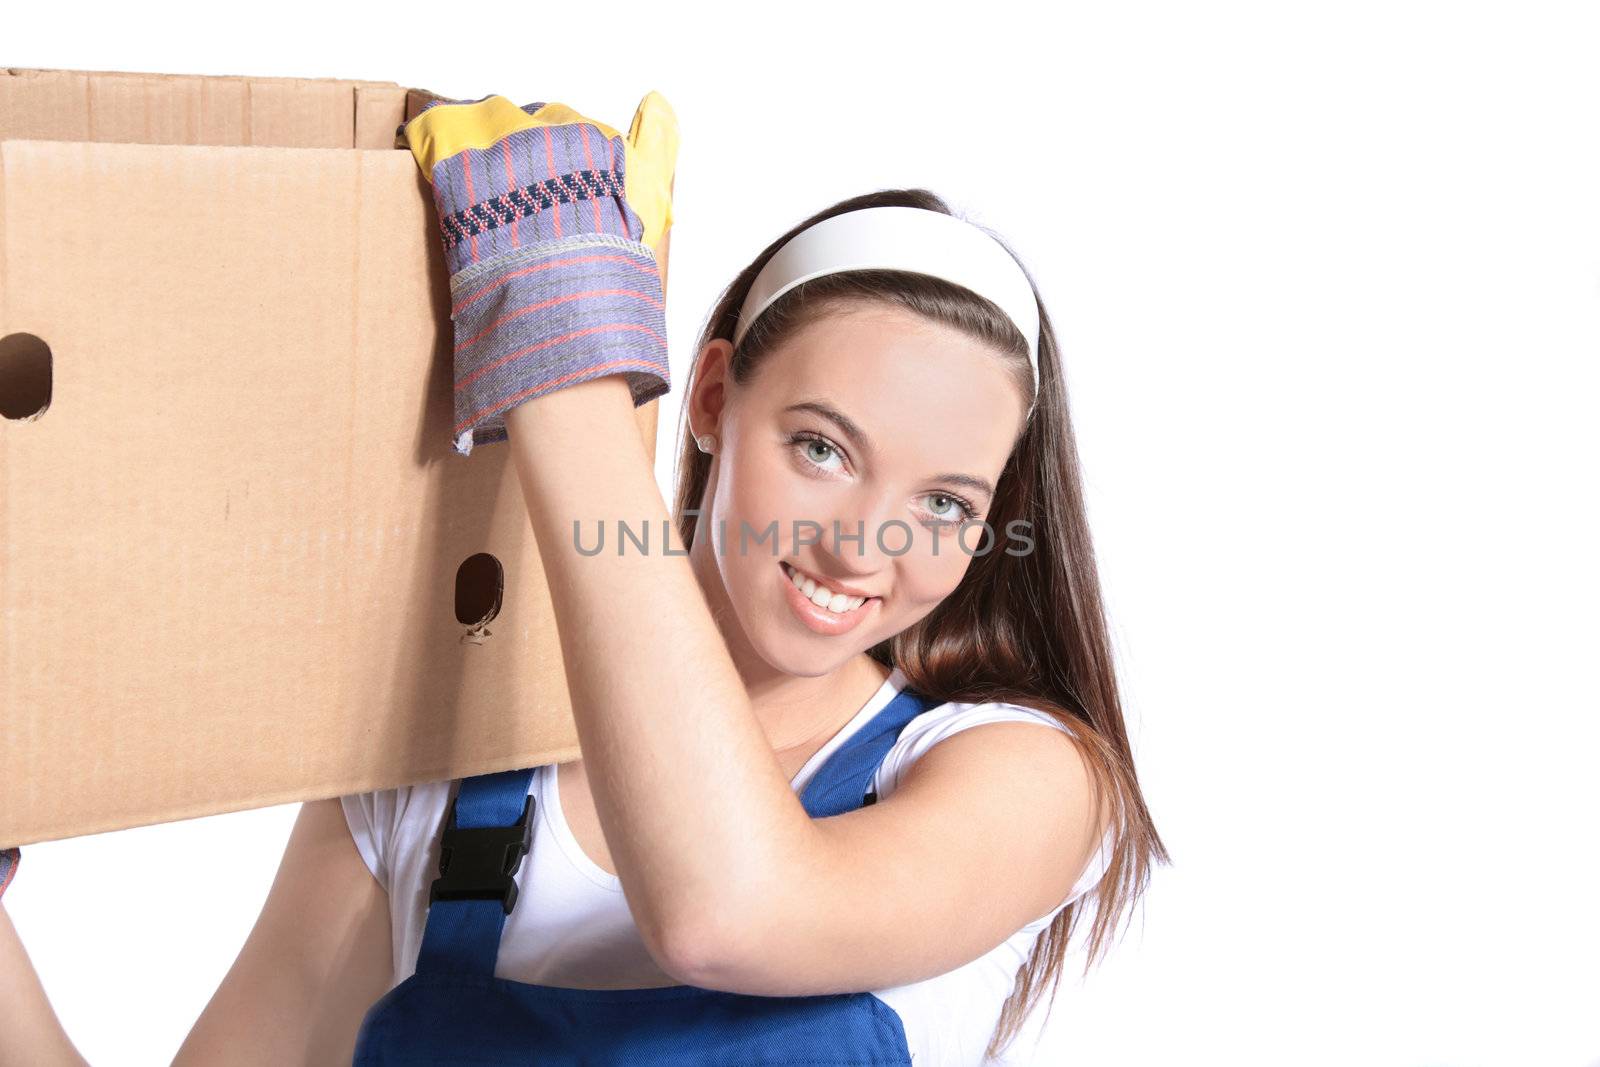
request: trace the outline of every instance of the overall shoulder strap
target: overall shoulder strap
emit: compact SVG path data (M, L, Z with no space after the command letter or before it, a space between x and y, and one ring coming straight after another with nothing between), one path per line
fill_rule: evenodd
M431 884L428 910L416 969L418 973L441 972L493 975L506 917L516 903L517 887L513 877L529 849L535 808L529 789L534 767L465 777L445 814L440 850L440 876Z
M852 735L824 763L802 792L802 804L813 819L845 813L861 807L874 774L907 724L924 711L936 706L938 702L906 686L865 725Z

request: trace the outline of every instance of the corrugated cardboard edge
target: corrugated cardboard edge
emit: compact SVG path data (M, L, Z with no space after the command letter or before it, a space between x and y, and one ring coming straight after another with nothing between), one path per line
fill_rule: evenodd
M324 147L387 150L406 147L398 132L405 122L440 94L380 80L237 75L208 75L0 67L0 138L186 144ZM116 122L95 122L102 108L111 108Z

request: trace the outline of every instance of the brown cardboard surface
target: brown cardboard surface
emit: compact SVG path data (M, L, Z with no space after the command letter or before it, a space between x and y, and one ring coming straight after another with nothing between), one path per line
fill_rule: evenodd
M0 839L5 846L576 758L578 751L553 614L515 470L503 444L461 458L448 448L452 384L448 284L426 183L394 131L431 94L384 82L0 69L0 410L13 410L47 365L50 402L38 415L0 418ZM658 403L638 408L639 426L653 456ZM502 581L498 615L476 624Z

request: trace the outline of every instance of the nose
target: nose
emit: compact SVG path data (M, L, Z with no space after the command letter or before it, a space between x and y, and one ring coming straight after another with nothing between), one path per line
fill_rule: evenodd
M895 557L884 551L882 546L898 551L906 539L904 531L896 527L888 528L880 539L879 531L891 516L886 494L875 494L864 490L844 497L834 514L819 518L824 527L814 548L817 554L817 566L824 576L834 578L843 583L879 590L882 583L873 579L893 564Z

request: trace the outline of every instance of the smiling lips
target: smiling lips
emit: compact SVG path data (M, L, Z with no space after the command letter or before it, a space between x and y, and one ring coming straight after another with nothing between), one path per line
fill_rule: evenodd
M793 584L809 599L818 606L837 613L845 613L858 608L868 597L831 592L829 588L796 570L786 562L782 562L782 566Z
M855 628L882 598L877 596L867 597L832 591L812 578L797 571L783 560L779 562L787 579L786 600L799 619L812 630L827 635L839 635Z

